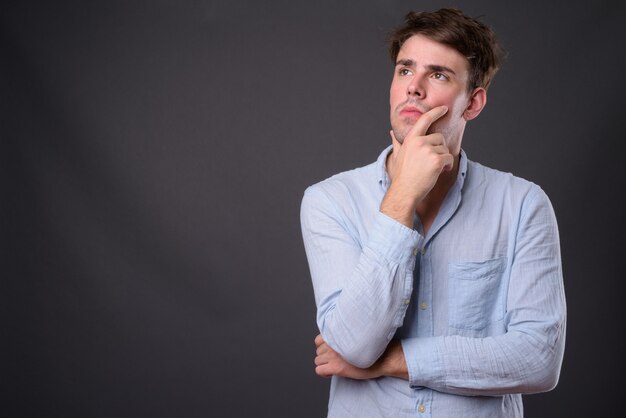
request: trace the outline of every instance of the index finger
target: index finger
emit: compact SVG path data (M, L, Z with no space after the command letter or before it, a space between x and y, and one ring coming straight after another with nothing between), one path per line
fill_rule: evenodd
M409 135L424 136L427 132L431 125L437 120L447 113L448 109L445 105L443 105L434 108L423 114L419 118L409 133Z

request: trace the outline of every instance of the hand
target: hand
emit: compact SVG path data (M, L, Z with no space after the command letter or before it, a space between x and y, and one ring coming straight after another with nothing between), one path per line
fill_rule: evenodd
M344 377L361 380L377 378L381 376L376 374L375 365L366 369L356 367L347 362L324 341L321 335L317 335L315 339L316 350L315 365L315 373L322 377L330 377L334 375Z
M375 364L368 368L359 368L347 362L324 341L321 335L317 335L315 339L316 350L315 365L316 365L315 372L320 376L325 377L338 376L360 380L373 379L383 376L392 376L408 380L408 372L401 345L398 340L394 340L390 343L385 352Z
M431 125L448 112L447 106L439 106L421 115L415 124L407 134L402 144L396 138L392 130L390 133L392 138L393 150L389 158L387 166L391 180L391 185L381 205L382 212L412 228L413 224L413 215L418 204L433 188L442 172L452 170L454 162L454 158L445 144L444 138L441 133L426 134Z

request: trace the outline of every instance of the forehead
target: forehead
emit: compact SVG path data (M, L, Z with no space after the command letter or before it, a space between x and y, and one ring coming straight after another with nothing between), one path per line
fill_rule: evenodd
M433 40L423 35L418 35L412 36L405 41L399 51L396 62L400 60L411 60L415 62L418 67L435 65L440 66L444 66L452 69L458 74L468 73L469 69L469 63L467 59L455 49L449 46Z

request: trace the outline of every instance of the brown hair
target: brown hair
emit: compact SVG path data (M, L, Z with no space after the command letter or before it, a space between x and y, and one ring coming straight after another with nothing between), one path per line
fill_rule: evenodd
M493 30L477 20L464 15L459 9L451 8L443 8L434 12L411 12L406 15L404 24L393 31L389 36L389 52L394 65L403 43L413 35L420 34L455 49L467 59L469 64L469 75L468 90L472 91L475 87L487 88L504 59L505 53L496 38Z

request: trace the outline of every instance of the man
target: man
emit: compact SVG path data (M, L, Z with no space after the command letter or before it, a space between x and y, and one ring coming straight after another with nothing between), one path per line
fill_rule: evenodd
M404 26L392 33L390 50L395 67L390 90L391 144L372 165L339 174L306 189L301 211L303 237L314 287L320 335L316 337L316 372L322 376L332 376L328 417L522 417L522 395L551 390L558 381L564 348L566 315L557 225L551 205L545 193L536 184L471 162L461 148L465 124L478 116L486 104L488 87L501 62L502 51L489 27L455 9L442 9L432 13L408 13Z

